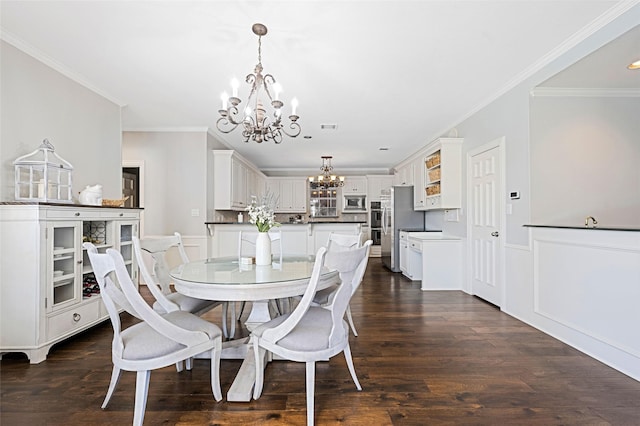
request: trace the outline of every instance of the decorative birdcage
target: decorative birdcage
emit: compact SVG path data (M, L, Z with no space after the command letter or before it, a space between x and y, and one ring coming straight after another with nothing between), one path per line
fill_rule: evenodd
M72 203L72 176L73 166L56 154L53 145L45 138L39 148L31 153L18 158L14 161L15 171L15 200L20 201L31 201Z

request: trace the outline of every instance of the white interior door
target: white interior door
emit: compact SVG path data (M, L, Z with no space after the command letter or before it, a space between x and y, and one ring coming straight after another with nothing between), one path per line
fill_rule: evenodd
M502 247L500 234L502 217L501 204L501 197L503 193L502 182L502 170L500 140L487 145L486 149L481 149L470 155L470 159L471 229L471 293L501 307L503 290L502 273Z

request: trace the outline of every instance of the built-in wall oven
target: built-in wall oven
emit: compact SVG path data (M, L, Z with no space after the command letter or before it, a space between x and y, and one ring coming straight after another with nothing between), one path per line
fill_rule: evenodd
M373 201L370 205L370 220L371 238L374 246L380 246L381 242L382 224L382 216L381 203L377 201Z

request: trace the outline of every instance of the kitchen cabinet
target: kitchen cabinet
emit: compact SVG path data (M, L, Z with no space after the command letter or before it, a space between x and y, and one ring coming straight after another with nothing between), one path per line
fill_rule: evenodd
M413 197L414 195L414 210L424 210L426 203L426 195L423 183L425 180L424 175L425 177L424 156L419 156L413 160L412 165L414 188Z
M404 162L406 163L402 163L396 167L394 175L394 180L393 184L399 186L409 186L413 185L413 163L409 162Z
M359 195L367 195L367 178L364 176L347 176L342 190L344 195L350 194Z
M369 203L376 201L380 201L381 192L386 189L389 189L393 184L394 176L390 175L367 175L367 198Z
M0 262L0 300L2 304L0 311L0 352L25 352L32 364L45 360L51 346L108 318L86 252L82 247L83 240L93 242L101 253L110 248L120 251L133 280L137 283L137 267L132 248L132 237L138 234L139 210L131 209L73 206L64 206L45 204L19 204L5 203L0 206L0 248L2 255Z
M403 231L399 231L399 259L401 273L406 277L413 281L418 281L422 279L422 249L420 241L421 240L411 239L411 232Z
M267 178L267 185L269 192L273 195L276 202L275 209L275 213L306 213L307 207L307 182L306 178L295 177L291 178Z
M424 158L424 162L421 166L422 178L424 189L415 187L414 196L419 193L424 201L420 209L424 210L437 209L450 209L461 208L462 196L462 138L440 138L427 147Z
M408 261L409 257L408 248L408 233L400 230L399 237L399 253L400 269L401 273L409 278L408 273Z
M421 290L462 290L462 240L457 238L441 237L440 238L426 239L420 240L422 255L422 263Z
M250 203L253 196L258 197L258 199L264 195L266 191L266 178L261 174L252 169L247 169L247 202Z
M213 150L214 162L214 184L214 209L219 210L230 210L241 211L245 210L251 200L252 196L260 197L264 191L264 175L249 162L233 150Z

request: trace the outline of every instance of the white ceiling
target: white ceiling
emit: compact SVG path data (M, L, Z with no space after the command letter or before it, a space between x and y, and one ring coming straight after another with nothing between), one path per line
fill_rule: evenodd
M320 167L322 155L332 155L335 172L380 171L396 164L516 83L558 52L558 47L582 34L587 27L621 1L516 1L313 1L1 1L2 38L123 106L122 117L124 130L210 129L211 133L267 171L277 173L287 169L314 170ZM255 22L264 23L270 31L262 40L262 64L282 85L286 114L292 97L298 97L302 135L295 139L286 138L281 145L244 143L238 130L225 136L215 129L222 91L229 91L232 76L242 81L257 63L257 38L250 30ZM319 125L327 123L338 124L336 131L321 130ZM242 86L238 96L247 99Z

